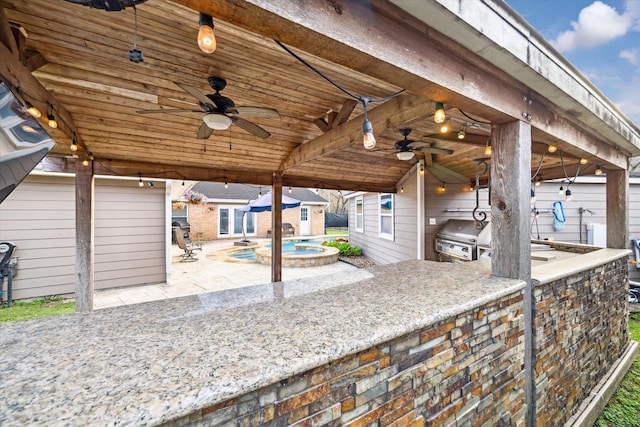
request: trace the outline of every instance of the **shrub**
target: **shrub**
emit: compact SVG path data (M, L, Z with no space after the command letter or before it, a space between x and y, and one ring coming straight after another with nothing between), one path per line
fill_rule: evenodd
M328 241L323 243L323 245L332 247L336 248L340 251L340 255L349 256L358 256L362 255L362 248L356 246L352 246L347 242L333 240L335 241Z

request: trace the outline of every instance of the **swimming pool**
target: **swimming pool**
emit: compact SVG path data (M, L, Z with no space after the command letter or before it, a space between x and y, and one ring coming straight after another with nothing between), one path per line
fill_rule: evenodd
M297 239L293 240L282 241L282 252L283 256L288 255L316 255L324 251L321 249L308 247L305 245L322 245L322 243L332 239ZM240 260L251 261L256 261L256 248L247 248L247 249L230 254L229 256ZM266 244L263 248L271 248L271 244Z

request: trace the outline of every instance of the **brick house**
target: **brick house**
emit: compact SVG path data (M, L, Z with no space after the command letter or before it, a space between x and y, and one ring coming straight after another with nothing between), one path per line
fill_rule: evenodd
M266 238L271 227L271 212L253 213L244 213L238 210L260 195L270 191L270 187L240 184L229 184L209 182L198 182L184 190L174 201L172 208L172 218L179 218L186 219L190 226L190 238L197 240L212 240L228 238L257 237ZM291 224L295 229L295 236L324 235L324 212L330 203L311 190L304 188L288 188L283 190L283 194L301 201L301 205L296 208L284 209L282 222ZM190 203L184 202L184 194L189 190L196 193L202 194L205 198L203 203Z

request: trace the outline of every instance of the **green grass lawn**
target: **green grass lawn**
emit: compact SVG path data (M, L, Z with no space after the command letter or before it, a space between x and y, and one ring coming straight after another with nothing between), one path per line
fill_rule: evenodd
M595 427L636 427L640 426L640 356L635 361L603 412L595 423ZM630 316L629 327L632 339L636 341L640 341L640 313L634 313Z
M28 302L16 302L10 307L4 307L0 309L0 323L16 321L71 313L75 312L75 303L72 301L65 301L58 297L50 297Z

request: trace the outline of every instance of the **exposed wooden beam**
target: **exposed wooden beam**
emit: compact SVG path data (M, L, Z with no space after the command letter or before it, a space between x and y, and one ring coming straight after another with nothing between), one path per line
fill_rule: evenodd
M27 67L21 63L18 57L14 55L11 51L4 43L0 43L0 77L9 87L19 91L18 95L26 99L43 112L43 116L39 120L47 130L54 140L58 142L62 140L69 142L74 134L76 135L77 144L86 149L86 145L82 141L79 135L77 135L76 127L70 113L66 109L31 73ZM53 129L46 127L46 115L50 108L52 105L54 110L58 124L58 129Z
M0 42L11 52L14 57L19 58L19 51L17 43L10 24L9 23L5 13L4 8L0 8Z
M333 118L333 120L329 123L332 128L335 128L341 125L347 121L357 104L357 101L353 99L347 99L343 104L339 112L337 112Z
M326 7L325 0L310 0L303 2L288 0L275 3L269 0L226 1L218 0L171 0L198 11L205 12L217 18L312 54L406 89L417 94L437 94L437 100L471 112L482 104L485 117L496 123L508 122L522 117L522 113L528 107L532 117L529 124L560 140L569 141L584 152L596 152L605 161L622 168L626 162L625 154L607 151L604 137L584 132L585 127L543 99L538 99L531 107L523 103L523 96L528 95L537 98L530 88L479 57L470 56L465 49L426 27L423 23L396 7L381 1L343 3L339 11ZM613 130L603 126L601 131L621 143L628 143ZM371 44L371 40L384 40L384 43ZM385 13L375 13L378 8Z
M362 137L362 117L357 117L339 127L332 129L319 137L295 148L281 166L281 170L286 170L305 163L316 158L355 144L361 143ZM433 113L433 103L426 99L415 96L398 96L387 101L383 104L369 111L368 118L372 124L375 133L376 128L381 130L399 126L405 123Z

